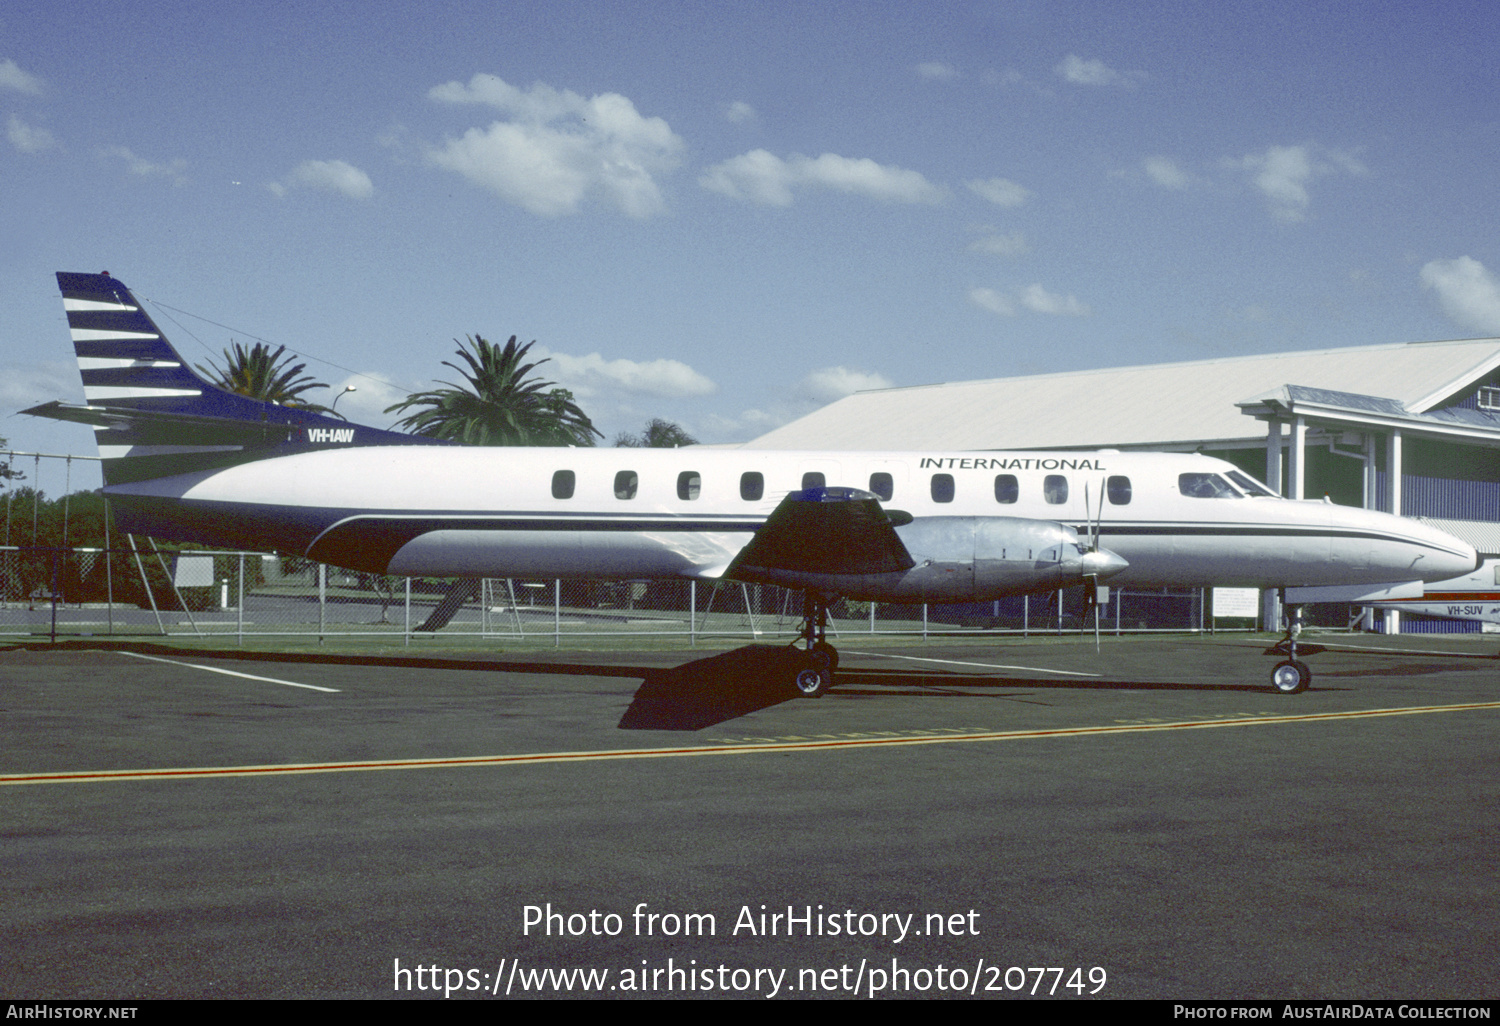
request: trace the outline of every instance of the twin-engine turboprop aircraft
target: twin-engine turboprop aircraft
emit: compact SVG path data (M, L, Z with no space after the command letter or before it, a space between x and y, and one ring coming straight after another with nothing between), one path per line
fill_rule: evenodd
M1436 580L1467 573L1478 564L1472 547L1413 520L1325 503L1284 500L1230 464L1200 455L1099 452L798 452L715 449L478 448L443 444L230 394L194 374L123 284L107 274L57 274L84 384L86 405L46 404L27 413L93 425L103 460L104 490L126 531L211 545L275 549L366 572L403 575L719 579L778 584L806 595L795 686L805 695L819 696L831 685L838 655L826 639L827 604L837 596L896 603L986 600L1092 582L1164 586L1234 585L1264 588ZM1281 691L1303 691L1311 676L1294 655L1272 674Z
M1368 604L1376 610L1411 613L1448 619L1471 620L1500 624L1500 559L1487 559L1471 573L1453 579L1427 583L1421 596L1402 599L1389 599Z

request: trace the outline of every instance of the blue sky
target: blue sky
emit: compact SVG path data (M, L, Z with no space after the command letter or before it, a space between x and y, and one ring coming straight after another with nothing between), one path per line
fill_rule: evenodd
M109 270L133 288L189 361L213 358L232 340L283 343L332 386L357 386L339 405L353 420L388 426L383 407L452 373L441 365L464 334L537 341L545 376L571 388L608 438L662 415L707 442L742 442L857 388L1376 343L1500 335L1496 168L1500 166L1500 9L1486 3L768 3L742 2L116 3L10 0L0 17L0 433L17 449L93 454L89 431L11 415L34 402L83 398L52 272Z

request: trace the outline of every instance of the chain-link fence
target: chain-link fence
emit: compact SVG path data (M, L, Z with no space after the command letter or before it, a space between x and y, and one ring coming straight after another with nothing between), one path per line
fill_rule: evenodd
M770 585L676 580L623 582L508 578L413 578L357 573L299 558L248 552L159 551L150 544L127 549L0 548L0 635L110 635L305 635L399 639L436 635L548 640L557 645L582 636L793 638L799 631L803 606L802 593ZM1093 613L1085 611L1081 587L1058 593L948 605L902 605L840 600L831 607L829 631L837 637L862 634L1063 633L1093 628ZM1204 591L1114 591L1099 611L1100 630L1109 633L1254 628L1253 619L1214 621L1208 617Z

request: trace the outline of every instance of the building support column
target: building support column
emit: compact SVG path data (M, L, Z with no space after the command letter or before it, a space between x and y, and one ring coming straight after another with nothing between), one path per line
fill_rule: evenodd
M1306 431L1305 418L1296 415L1291 422L1291 434L1288 449L1288 497L1297 500L1305 498L1305 441Z
M1266 459L1265 482L1279 495L1284 494L1282 484L1282 441L1281 422L1273 417L1268 422L1268 429L1266 445Z
M1281 423L1279 419L1273 417L1268 420L1265 481L1278 495L1284 494L1282 484L1282 438ZM1262 594L1262 629L1266 631L1275 631L1279 628L1281 611L1277 591L1273 589L1263 589Z
M1393 430L1388 440L1387 461L1387 495L1389 512L1395 515L1402 515L1402 433L1398 430ZM1384 613L1384 631L1388 634L1400 633L1400 611L1391 610Z

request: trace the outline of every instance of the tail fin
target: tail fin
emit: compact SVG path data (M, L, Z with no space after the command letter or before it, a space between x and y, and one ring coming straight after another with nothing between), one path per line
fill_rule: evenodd
M187 365L123 283L107 274L56 273L83 382L86 406L52 402L22 412L94 426L106 485L201 471L312 449L358 445L431 444L433 440L360 426L313 412L233 394L205 380Z

